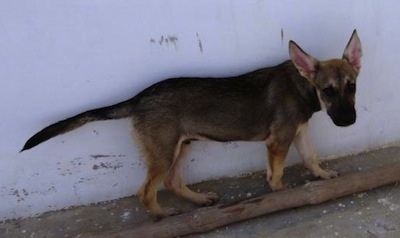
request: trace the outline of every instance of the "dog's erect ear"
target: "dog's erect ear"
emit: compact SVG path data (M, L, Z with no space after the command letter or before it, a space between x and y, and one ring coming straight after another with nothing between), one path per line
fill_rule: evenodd
M358 74L361 67L361 63L362 51L361 43L356 30L354 30L350 39L344 51L343 55L343 59L347 60L355 71L356 71Z
M293 63L298 70L301 75L306 78L310 80L313 80L316 74L318 67L318 60L317 60L303 51L294 41L290 41L289 44L289 51L290 57Z

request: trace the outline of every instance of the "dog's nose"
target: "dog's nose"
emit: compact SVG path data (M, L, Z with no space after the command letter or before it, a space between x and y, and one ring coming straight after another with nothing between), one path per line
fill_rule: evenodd
M340 110L335 119L334 122L337 126L342 126L342 127L351 125L355 123L356 119L356 112L354 108L349 108L346 110Z
M342 117L335 121L334 122L337 126L346 127L344 126L349 126L355 123L356 119L356 117L354 116L345 116L347 117Z

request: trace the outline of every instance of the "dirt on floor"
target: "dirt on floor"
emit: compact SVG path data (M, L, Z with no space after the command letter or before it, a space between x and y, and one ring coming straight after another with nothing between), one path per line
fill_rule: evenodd
M186 236L192 238L227 237L314 237L400 237L400 188L397 183L392 185L334 200L321 204L282 211L222 227L205 233ZM87 206L77 207L55 212L50 212L34 218L18 219L0 223L0 237L13 237L17 238L28 237L82 237L89 232L96 232L100 238L103 231L118 231L131 227L139 226L144 222L153 220L134 196L104 203ZM204 182L190 186L196 191L217 191L222 197L217 204L223 204L243 199L262 195L271 191L265 181L264 171L260 171L238 178L228 178ZM323 166L336 170L341 174L372 169L395 163L400 161L400 145L386 148L323 162ZM284 182L292 186L297 186L316 179L301 165L295 165L285 169ZM176 207L185 212L196 209L195 205L178 198L168 191L161 191L158 198L164 207Z

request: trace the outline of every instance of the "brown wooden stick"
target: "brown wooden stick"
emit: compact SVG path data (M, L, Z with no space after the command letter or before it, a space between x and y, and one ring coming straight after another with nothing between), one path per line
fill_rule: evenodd
M266 194L266 195L227 204L204 208L200 208L191 212L171 217L165 218L158 222L150 222L127 228L125 230L116 232L110 231L101 233L101 237L173 237L208 231L232 223L286 209L309 205L317 204L337 198L369 190L381 186L400 181L400 164L397 164L385 167L362 172L358 172L346 175L335 179L315 181L295 188ZM79 237L99 237L94 233L81 236Z

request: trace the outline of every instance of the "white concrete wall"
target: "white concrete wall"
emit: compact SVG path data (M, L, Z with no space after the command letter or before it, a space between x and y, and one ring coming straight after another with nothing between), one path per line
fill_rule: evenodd
M0 100L1 104L0 145L0 220L30 215L72 206L114 199L135 194L144 178L145 169L137 149L130 140L127 120L92 123L72 132L55 138L29 151L18 153L26 139L45 126L85 110L118 102L128 98L155 82L171 76L231 76L262 67L274 65L288 58L287 41L292 38L308 52L318 58L340 57L353 29L357 28L364 47L363 65L359 79L357 97L358 121L353 127L337 129L326 115L318 112L311 120L311 131L318 152L323 157L357 152L400 140L400 121L399 92L400 84L399 49L400 1L349 0L344 1L224 0L189 1L185 0L96 0L38 0L34 1L2 0L0 6ZM266 167L265 146L261 143L206 143L194 143L185 168L186 179L191 182L223 176L232 176ZM291 152L288 163L298 161L298 154Z

